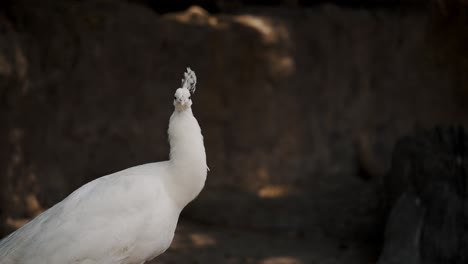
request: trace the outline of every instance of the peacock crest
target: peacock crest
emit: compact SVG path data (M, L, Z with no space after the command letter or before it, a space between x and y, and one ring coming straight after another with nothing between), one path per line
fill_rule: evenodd
M197 80L195 72L188 67L187 66L187 70L184 74L184 78L182 78L182 88L185 88L189 90L193 95L194 91L195 93Z

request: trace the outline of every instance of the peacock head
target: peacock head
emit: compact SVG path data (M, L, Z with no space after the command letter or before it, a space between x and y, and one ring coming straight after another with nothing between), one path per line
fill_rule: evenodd
M175 93L174 98L174 105L177 110L182 111L187 109L191 107L192 104L190 91L188 89L184 88L178 88Z
M182 80L182 88L178 88L175 93L174 98L174 105L177 111L183 111L191 107L192 103L191 98L191 93L193 94L196 88L196 84L197 80L194 70L193 72L190 68L187 68L187 72L184 73L184 77Z

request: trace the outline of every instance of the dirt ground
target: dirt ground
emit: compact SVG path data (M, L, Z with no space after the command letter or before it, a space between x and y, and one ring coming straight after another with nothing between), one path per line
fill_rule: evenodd
M351 244L342 242L337 243L325 238L309 238L303 234L279 233L260 231L248 231L207 226L185 221L180 221L174 240L170 248L164 253L149 264L165 264L186 263L193 264L206 263L229 264L241 263L264 264L364 264L376 262L375 251L371 246Z

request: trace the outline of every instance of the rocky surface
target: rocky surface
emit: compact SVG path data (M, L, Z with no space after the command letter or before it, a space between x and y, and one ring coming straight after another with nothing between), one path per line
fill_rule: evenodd
M195 224L183 220L178 227L175 238L170 248L163 254L149 263L152 264L201 263L236 264L304 264L316 263L339 264L368 264L375 263L375 249L365 244L353 243L341 243L329 238L307 237L293 233L277 232L263 232L217 227Z
M103 175L134 165L168 158L166 128L172 109L172 95L186 66L192 66L199 78L199 86L194 97L194 110L205 135L210 172L206 187L199 198L187 208L184 217L208 225L268 231L283 230L333 238L339 241L379 242L382 227L382 177L388 168L392 149L396 139L418 128L431 127L437 124L467 123L467 82L461 64L453 63L435 55L438 44L431 28L430 15L424 10L347 9L331 5L323 5L308 9L249 9L234 15L211 15L196 6L184 12L161 16L142 5L120 1L47 1L22 4L18 1L2 9L0 17L0 215L2 234L6 234L86 182Z

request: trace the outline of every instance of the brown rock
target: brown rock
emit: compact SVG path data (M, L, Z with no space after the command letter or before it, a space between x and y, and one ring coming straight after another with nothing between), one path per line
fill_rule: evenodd
M253 9L247 14L213 16L195 7L182 14L161 16L140 5L117 1L45 2L25 5L14 4L0 16L0 54L0 166L1 220L28 217L26 196L34 195L43 208L49 207L86 182L103 175L138 164L166 159L168 155L166 131L174 89L180 84L180 72L190 65L199 75L199 87L194 97L194 111L201 124L205 136L210 172L206 187L199 198L188 209L185 216L211 224L263 228L302 230L308 234L322 232L333 237L362 240L375 239L380 226L380 174L388 168L392 147L396 139L418 127L426 127L441 123L466 123L466 94L460 93L463 83L454 80L464 72L437 62L427 41L427 14L420 12L394 12L383 10L345 9L334 6L322 6L303 10ZM286 191L274 197L263 196L271 185ZM21 130L19 139L8 139Z

